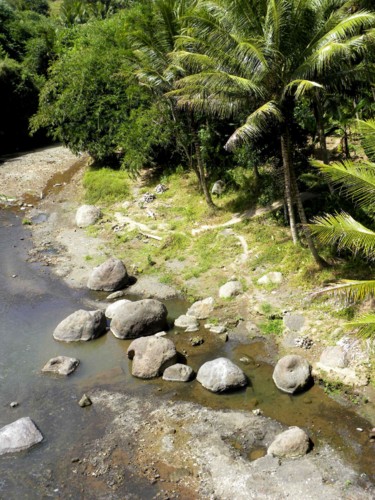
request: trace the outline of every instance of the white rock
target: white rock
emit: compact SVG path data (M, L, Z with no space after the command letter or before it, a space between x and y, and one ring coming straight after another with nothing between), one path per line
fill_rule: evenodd
M102 214L100 208L92 205L84 205L79 207L77 211L75 220L78 227L83 228L95 224Z
M199 325L198 321L195 317L186 315L181 315L175 320L174 325L175 327L187 329L188 328L198 329ZM197 330L192 330L195 331Z
M283 277L282 273L278 272L270 272L258 279L257 283L262 285L273 284L278 284L282 283L283 279Z
M188 310L186 314L189 316L193 316L198 319L207 319L210 315L212 312L214 308L214 300L212 297L208 297L208 298L195 302Z
M110 319L112 319L118 310L125 304L131 302L130 300L125 299L121 299L111 304L106 308L105 312L105 316Z
M38 443L43 440L43 436L29 417L25 417L5 426L0 429L0 455L7 453L17 452L25 450Z
M242 291L242 284L238 281L230 281L220 287L219 292L219 297L222 298L230 298L238 295L243 292Z

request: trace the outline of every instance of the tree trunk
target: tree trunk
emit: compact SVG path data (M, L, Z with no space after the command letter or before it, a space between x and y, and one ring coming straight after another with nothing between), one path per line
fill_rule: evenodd
M350 154L348 138L348 134L346 126L344 128L344 137L343 135L344 148L346 159L350 159Z
M207 204L210 208L215 209L217 208L213 202L207 185L205 172L204 165L201 153L200 144L197 132L195 129L194 134L194 141L195 151L197 170L199 174L200 182L201 187Z
M290 131L286 128L281 136L281 148L283 164L284 174L284 192L286 205L288 210L289 222L293 243L297 244L298 240L298 236L295 216L293 204L293 197L292 182L291 171L292 167L291 146Z
M324 120L322 107L318 94L315 98L314 103L315 118L316 120L319 139L320 146L322 154L323 163L327 165L329 164L329 154L327 148L325 133L324 124Z
M307 244L316 263L320 269L324 268L329 267L328 263L319 255L314 243L308 224L300 193L298 187L294 171L291 172L291 173L294 196L297 206L299 217L302 224L303 230L306 238Z

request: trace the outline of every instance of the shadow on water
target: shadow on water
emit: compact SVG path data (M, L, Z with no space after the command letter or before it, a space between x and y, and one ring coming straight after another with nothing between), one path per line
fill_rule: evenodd
M215 395L206 390L195 380L187 384L170 383L160 380L142 381L132 377L126 352L129 342L117 339L110 333L92 342L67 344L54 341L52 335L55 325L78 308L87 308L87 299L102 299L107 295L71 289L51 277L47 268L26 262L27 252L31 245L30 234L14 213L0 210L0 388L0 427L24 416L30 416L40 428L45 438L43 442L29 451L0 457L0 499L61 497L60 490L64 487L64 498L80 498L79 480L72 480L72 462L75 451L103 434L106 424L93 407L82 409L77 404L83 392L100 387L134 394L144 397L151 395L190 401L218 409L237 409L249 411L259 407L266 415L288 425L298 425L308 430L316 446L324 440L341 450L345 457L361 472L371 475L373 463L373 450L365 432L359 433L356 428L368 428L368 423L326 396L320 388L315 386L308 392L292 397L277 390L273 384L269 348L264 342L256 341L246 345L233 342L223 343L218 336L202 330L196 333L206 340L201 346L192 347L188 338L197 335L171 331L167 334L174 341L179 352L184 353L188 363L196 372L204 361L221 356L229 357L244 370L251 383L246 389L229 394ZM40 369L52 356L66 355L80 358L81 364L72 376L62 379L41 374ZM137 493L136 498L150 498L158 491L157 486L133 478L127 481L127 495ZM182 300L166 302L172 320L186 311L187 304ZM20 405L12 409L9 404L16 400ZM244 357L248 358L247 365L240 361ZM265 450L254 450L261 456Z

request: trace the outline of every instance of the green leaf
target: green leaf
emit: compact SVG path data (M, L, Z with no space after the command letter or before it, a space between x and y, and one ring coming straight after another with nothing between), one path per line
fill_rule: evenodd
M369 313L364 315L363 315L352 321L345 323L345 326L357 329L357 334L364 338L371 338L375 336L375 313Z

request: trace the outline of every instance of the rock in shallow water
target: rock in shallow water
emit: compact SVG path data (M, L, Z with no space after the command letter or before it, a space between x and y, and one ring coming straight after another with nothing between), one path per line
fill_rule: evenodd
M65 376L69 375L75 371L79 364L79 360L77 359L64 356L59 356L49 360L46 364L42 369L42 372L47 372Z
M174 325L175 327L182 328L189 328L198 329L199 327L199 322L195 317L186 315L181 315L175 320Z
M214 299L211 297L209 297L205 299L194 303L192 305L188 310L186 314L189 316L193 316L197 319L207 319L210 315L212 312L214 308Z
M5 426L0 429L0 455L7 453L17 452L25 450L38 443L43 440L43 436L29 417L25 417Z
M157 377L169 366L175 364L177 357L177 352L174 343L169 339L154 336L152 337L142 337L135 340L131 343L127 351L129 359L133 360L132 367L132 375L139 378L148 379Z
M204 363L197 372L197 380L207 389L213 392L223 392L223 391L235 389L243 387L247 384L247 378L243 371L236 365L227 358L218 358L214 360Z
M112 332L117 338L124 339L132 339L141 336L149 336L168 328L167 319L167 309L160 301L153 299L145 299L138 301L125 303L114 312L110 327Z
M114 291L118 290L126 286L129 282L129 277L124 263L119 259L112 257L99 266L98 266L92 271L87 284L88 288L93 290Z
M59 324L54 331L53 336L56 340L68 342L77 341L88 341L97 338L105 332L107 327L106 319L103 311L99 310L94 311L78 310L70 315L61 322Z
M169 381L182 382L186 382L192 379L194 373L192 368L186 365L179 363L177 363L165 369L163 375L163 380Z
M310 445L310 440L307 434L303 430L298 427L293 427L278 435L268 448L267 454L279 457L285 457L292 458L304 456L309 451Z
M280 359L276 365L273 374L273 379L277 387L281 390L288 393L294 393L300 391L306 387L311 380L311 366L305 358L297 355L287 355Z

